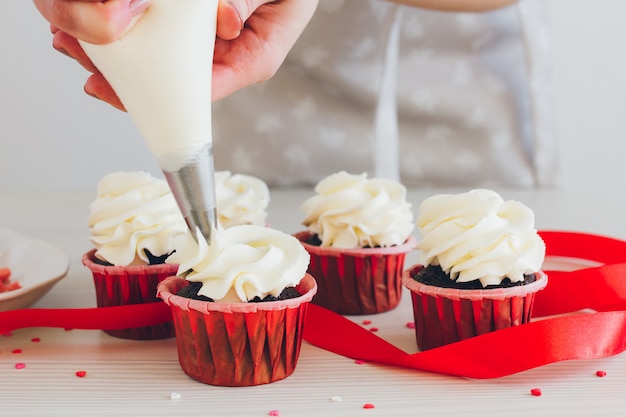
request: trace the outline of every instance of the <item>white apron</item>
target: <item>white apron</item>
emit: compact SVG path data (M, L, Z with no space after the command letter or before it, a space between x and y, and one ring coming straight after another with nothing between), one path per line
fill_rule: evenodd
M549 45L546 24L547 8L542 0L523 0L513 6L487 13L450 13L427 11L377 0L321 0L316 14L277 74L269 81L243 90L214 105L215 168L259 176L271 185L312 185L327 175L341 170L399 179L406 185L435 186L508 186L531 187L552 185L556 179L557 161L549 77Z

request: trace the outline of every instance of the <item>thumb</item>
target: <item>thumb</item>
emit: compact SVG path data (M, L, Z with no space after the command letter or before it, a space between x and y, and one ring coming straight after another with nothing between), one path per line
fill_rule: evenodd
M225 40L231 40L237 38L242 30L246 21L261 5L275 1L273 0L220 0L218 8L217 36Z

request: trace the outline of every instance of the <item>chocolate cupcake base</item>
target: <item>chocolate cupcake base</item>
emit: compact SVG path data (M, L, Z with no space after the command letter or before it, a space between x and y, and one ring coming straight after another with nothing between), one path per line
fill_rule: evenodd
M307 273L297 287L302 296L279 301L242 303L224 303L195 300L176 295L182 287L188 285L188 281L178 277L171 277L159 284L157 293L171 308L175 325L179 362L182 369L189 377L206 384L221 386L249 386L271 383L285 378L294 372L299 355L307 306L313 297L317 287L314 279Z
M445 288L426 284L416 281L413 277L422 269L422 265L414 265L403 272L402 283L411 291L417 344L422 351L501 329L520 325L529 322L536 293L547 285L548 279L546 274L541 271L537 272L535 281L525 285L477 290L473 289L465 289Z

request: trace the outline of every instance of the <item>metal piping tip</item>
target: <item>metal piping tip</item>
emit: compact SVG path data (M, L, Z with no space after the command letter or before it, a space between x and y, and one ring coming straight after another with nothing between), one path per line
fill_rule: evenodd
M196 228L198 228L205 239L210 245L212 230L217 228L217 218L213 153L212 145L210 142L190 163L173 172L163 171L165 177L182 214L193 237L197 239Z

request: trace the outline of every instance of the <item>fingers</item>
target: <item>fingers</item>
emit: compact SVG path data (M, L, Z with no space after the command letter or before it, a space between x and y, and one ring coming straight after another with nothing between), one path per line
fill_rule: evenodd
M85 93L91 96L106 102L112 105L119 110L126 111L124 106L117 95L101 73L97 72L89 77L86 82L84 88Z
M54 34L52 44L54 49L74 59L87 70L93 73L97 72L98 70L85 53L77 39L58 29Z
M84 52L77 39L96 44L108 43L120 38L138 19L149 6L151 0L33 0L40 13L50 22L50 28L53 35L53 48L77 60L84 68L93 73L85 84L84 89L87 94L109 103L120 110L125 111L124 107L112 88Z
M122 36L144 12L150 4L150 0L33 0L40 13L49 21L54 28L58 28L74 37L90 43L100 44L112 42Z
M221 37L216 41L213 71L212 98L215 102L248 85L265 81L275 74L295 42L308 23L318 4L318 0L283 0L267 1L260 0L255 3L261 4L247 19L243 28L238 36L232 40ZM249 1L244 0L227 0L233 5L237 2L248 5ZM218 27L221 21L218 13Z

